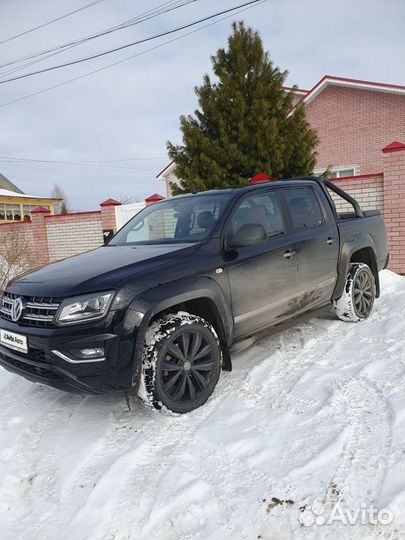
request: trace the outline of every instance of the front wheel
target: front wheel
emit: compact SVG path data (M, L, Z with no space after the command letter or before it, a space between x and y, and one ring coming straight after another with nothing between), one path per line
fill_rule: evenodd
M166 315L152 323L147 332L143 356L141 380L138 394L145 404L159 410L167 410L177 413L184 413L192 411L205 403L213 392L219 378L222 364L222 355L218 337L213 327L201 317L184 312Z
M373 309L376 291L374 275L369 267L363 263L351 263L349 266L344 290L342 296L337 300L333 301L334 310L338 318L344 321L358 322L369 317Z

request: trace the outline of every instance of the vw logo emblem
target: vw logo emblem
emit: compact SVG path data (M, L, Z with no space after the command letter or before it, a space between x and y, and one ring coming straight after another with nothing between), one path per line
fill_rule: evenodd
M14 301L12 306L11 309L11 317L13 322L17 322L20 318L22 314L24 307L23 300L19 297L17 297Z

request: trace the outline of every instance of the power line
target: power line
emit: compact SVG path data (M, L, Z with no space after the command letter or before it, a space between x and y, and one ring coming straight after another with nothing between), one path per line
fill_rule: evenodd
M79 8L65 14L56 18L50 20L40 25L31 28L18 34L9 37L0 41L0 45L11 41L40 29L59 21L72 15L94 6L104 1L105 0L95 0Z
M133 26L157 17L162 14L173 11L199 0L169 0L153 8L127 20L115 26L109 27L103 30L60 45L13 60L8 61L0 64L0 68L4 68L9 66L13 66L27 60L37 59L17 67L3 71L2 76L16 72L22 69L43 61L49 58L95 39Z
M75 77L67 80L31 93L0 104L0 108L22 101L64 86L105 70L125 62L132 59L143 55L184 38L210 27L232 17L233 15L241 13L253 8L253 4L232 14L228 15L208 24L177 37L171 39L149 48L141 52L134 54L112 63ZM260 0L257 5L266 1L268 0Z
M0 161L34 162L59 163L85 164L104 163L122 162L133 161L145 161L158 160L167 158L167 156L153 157L148 157L142 158L136 157L115 159L101 160L85 160L81 159L75 160L57 160L37 158L32 158L9 156L0 156Z
M74 65L91 60L116 52L169 35L194 26L220 16L257 3L263 0L250 0L250 1L228 9L216 13L192 22L158 34L139 40L132 42L95 54L80 59L74 60L32 72L7 79L0 80L0 84L3 84L51 71Z
M0 164L5 163L17 164L22 165L30 165L36 164L40 165L45 164L56 165L79 166L83 166L110 169L116 169L136 171L150 171L155 169L147 168L129 167L117 165L111 165L92 163L65 161L37 160L33 159L33 160L26 159L28 160L0 159Z

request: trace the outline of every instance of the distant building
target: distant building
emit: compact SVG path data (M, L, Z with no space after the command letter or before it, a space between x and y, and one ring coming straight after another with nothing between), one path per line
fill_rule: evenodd
M42 207L50 211L51 215L55 213L55 205L60 204L62 200L48 197L44 197L24 194L19 188L3 175L0 172L0 224L14 222L27 221L31 219L31 211L38 207Z
M320 140L317 150L317 161L314 173L319 174L329 168L333 177L340 178L381 172L383 168L383 154L380 150L393 141L405 141L405 86L363 81L330 76L325 76L310 90L286 87L284 91L293 93L294 107L301 103L305 106L307 120L317 132ZM166 184L167 195L171 197L170 182L178 183L175 173L175 164L172 160L157 176L157 180L163 180Z

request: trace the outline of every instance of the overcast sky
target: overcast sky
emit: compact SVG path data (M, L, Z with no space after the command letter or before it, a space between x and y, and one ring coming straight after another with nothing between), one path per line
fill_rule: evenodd
M155 192L164 194L164 185L154 178L167 161L165 141L181 142L178 119L180 114L192 113L196 105L194 86L200 84L203 74L210 71L210 55L226 43L232 20L241 19L259 31L274 63L289 71L288 83L309 89L325 74L398 84L405 84L404 0L268 0L254 8L133 59L67 85L9 105L1 105L145 50L170 38L166 38L122 51L78 65L5 84L0 84L0 171L28 194L48 195L56 182L62 185L73 210L96 209L105 198L124 195L141 199ZM0 44L0 64L70 41L115 25L163 3L163 0L100 0L98 4L20 38ZM101 38L32 66L29 69L40 68L91 54L180 26L216 12L241 4L244 0L198 0L191 4L143 23ZM91 0L0 0L0 41L88 4ZM7 162L4 157L46 160L101 161L142 158L138 160L96 164L92 166L65 165L48 163Z

